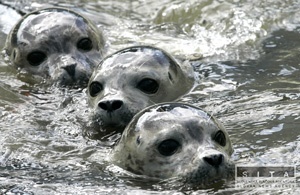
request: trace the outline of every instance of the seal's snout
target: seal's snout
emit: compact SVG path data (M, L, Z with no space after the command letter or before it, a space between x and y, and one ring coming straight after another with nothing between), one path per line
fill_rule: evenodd
M123 104L123 101L119 100L110 100L106 101L103 101L99 102L98 106L102 109L108 112L112 112L117 110L121 108Z
M224 159L224 155L222 154L214 154L212 155L211 155L203 157L203 160L210 165L214 167L217 167L223 163Z
M77 64L75 62L74 64L68 65L62 68L69 74L69 75L73 77L74 75L75 77L76 69Z

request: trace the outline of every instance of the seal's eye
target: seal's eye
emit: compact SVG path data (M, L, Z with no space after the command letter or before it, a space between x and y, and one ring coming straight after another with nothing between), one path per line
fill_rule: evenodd
M102 84L101 84L98 82L92 82L89 86L89 92L92 97L98 96L97 95L98 93L103 90L103 88Z
M222 133L224 132L220 130L218 131L217 131L213 139L219 144L224 147L226 144L226 137L224 133Z
M137 88L144 92L148 94L152 94L156 93L159 87L159 84L155 80L148 78L144 78L146 79L142 79L137 85Z
M35 66L37 66L41 64L47 57L45 53L40 51L34 51L30 53L27 56L27 61L28 61L30 65Z
M87 38L84 38L80 39L77 43L77 48L85 51L89 51L93 48L93 44L91 40L92 39Z
M180 145L177 141L172 139L168 139L163 141L159 144L157 150L158 148L159 153L163 155L164 156L170 156L172 155L179 149Z

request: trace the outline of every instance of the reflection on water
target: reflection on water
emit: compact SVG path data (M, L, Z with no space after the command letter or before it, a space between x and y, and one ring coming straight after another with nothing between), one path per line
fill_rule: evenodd
M160 47L179 57L203 56L203 60L195 62L200 79L196 89L181 100L205 108L223 122L230 134L235 150L233 157L237 164L279 164L300 165L300 139L299 132L300 118L299 65L300 37L299 26L299 1L270 1L251 0L243 1L236 0L216 1L212 0L198 1L167 0L161 1L123 1L119 0L109 1L78 1L76 9L71 1L63 0L52 4L71 7L91 18L99 27L103 28L110 45L109 53L129 45L140 43L151 44ZM1 60L0 65L0 182L0 193L49 194L111 194L142 193L173 194L182 192L175 186L165 189L163 184L150 181L144 178L137 178L111 165L107 160L110 150L110 143L104 140L91 140L84 138L81 134L84 122L88 120L88 112L85 90L73 90L42 86L19 74ZM20 16L17 12L4 6L0 6L0 41L2 48L7 33ZM49 1L7 1L12 6L25 12L46 6ZM209 189L205 190L191 189L186 193L215 192L235 192L233 185L229 184L223 189ZM258 193L267 192L263 189L247 189L244 193ZM296 192L296 189L282 189L282 193ZM299 170L296 175L299 179Z

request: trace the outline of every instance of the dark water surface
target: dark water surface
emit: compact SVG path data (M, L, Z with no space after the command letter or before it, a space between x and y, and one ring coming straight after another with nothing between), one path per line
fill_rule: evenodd
M19 11L25 12L49 5L57 5L74 8L93 20L103 30L108 42L110 53L118 49L138 43L151 44L160 47L181 58L193 58L203 56L203 60L195 62L200 79L194 91L180 100L202 107L220 119L228 130L235 148L233 157L237 165L253 164L258 165L300 165L300 54L300 0L205 0L201 1L193 0L159 0L137 1L133 0L95 1L91 0L63 1L28 1L5 1ZM166 189L162 184L133 176L110 164L107 160L111 148L109 140L89 140L82 137L82 122L87 120L88 112L85 89L69 89L47 88L34 83L6 64L2 58L0 62L0 193L13 194L183 194L217 193L244 194L299 194L299 188L288 187L270 190L261 188L238 189L232 184L204 189L183 190L175 186ZM0 5L0 44L2 48L8 32L20 16L17 11ZM299 182L300 170L295 173Z

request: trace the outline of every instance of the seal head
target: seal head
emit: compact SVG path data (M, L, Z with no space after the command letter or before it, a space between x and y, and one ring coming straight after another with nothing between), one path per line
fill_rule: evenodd
M73 11L62 8L47 8L30 13L24 16L14 27L7 38L4 50L9 58L10 63L20 69L33 75L52 80L62 85L76 85L87 84L94 68L100 61L103 57L104 47L104 39L101 32L99 32L93 24L83 16Z
M191 90L194 84L194 74L192 66L187 62L179 64L174 58L161 49L149 46L134 46L119 51L107 57L102 61L94 72L89 82L87 91L88 95L88 101L92 111L93 120L97 120L102 127L119 127L123 130L124 128L135 114L147 106L157 103L176 100Z
M233 163L230 159L230 155L234 152L227 132L221 123L213 117L199 108L187 104L177 103L164 103L162 104L154 105L147 108L138 113L132 120L125 129L119 142L114 149L111 157L113 162L118 166L134 173L161 179L179 178L188 183L207 184L219 180L226 179L233 175L234 169Z

